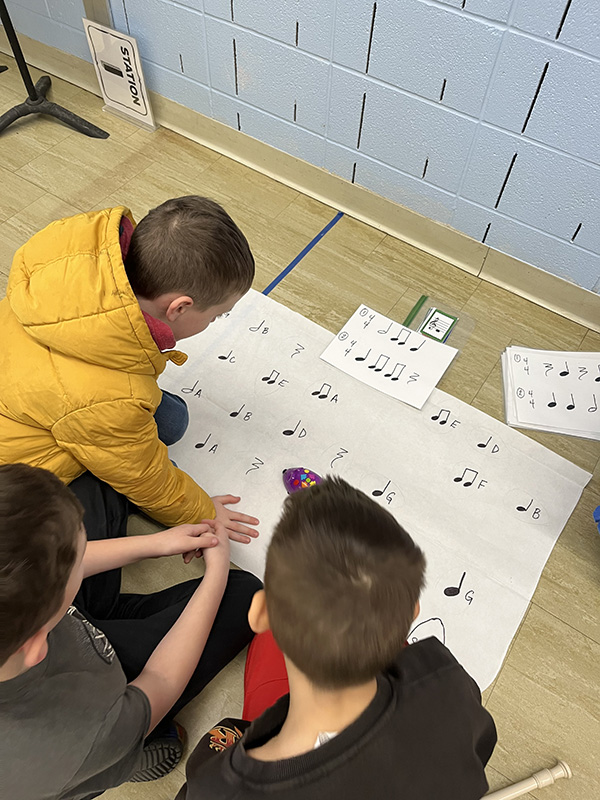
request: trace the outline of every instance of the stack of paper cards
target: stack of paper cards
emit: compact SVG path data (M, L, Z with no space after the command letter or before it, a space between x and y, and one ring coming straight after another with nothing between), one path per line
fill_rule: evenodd
M600 395L600 353L545 351L512 346L506 349L502 356L506 418L507 424L519 427L542 430L600 440L600 413L597 408Z
M395 322L362 304L322 354L321 359L374 388L419 409L423 406L458 351Z

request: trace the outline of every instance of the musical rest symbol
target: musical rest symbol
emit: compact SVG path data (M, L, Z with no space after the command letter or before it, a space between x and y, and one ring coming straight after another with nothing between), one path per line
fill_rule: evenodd
M270 385L274 384L279 377L280 373L276 370L272 370L270 374L270 375L262 377L262 381L268 383L266 384Z
M467 488L472 485L474 481L478 475L478 471L469 468L465 468L462 475L454 478L454 482L463 482L464 480L463 487Z
M245 402L240 408L239 410L231 412L230 415L230 417L234 418L238 416L241 412L245 406Z
M466 572L463 573L458 586L451 586L444 589L444 594L449 597L453 597L459 595L464 579L466 575Z
M200 449L204 447L207 443L211 437L211 436L210 432L209 434L205 440L204 442L198 443L195 446L196 449Z
M440 420L439 423L441 425L445 425L448 421L451 410L441 409L440 410L437 415L432 416L431 419L434 421ZM443 417L443 419L439 418Z

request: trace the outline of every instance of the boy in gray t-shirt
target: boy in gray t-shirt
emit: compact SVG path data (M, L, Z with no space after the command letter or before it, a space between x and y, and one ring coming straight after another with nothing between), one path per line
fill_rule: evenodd
M0 466L0 761L2 768L0 800L19 798L30 800L84 800L129 780L148 780L155 776L143 741L174 705L197 668L229 581L229 540L222 524L213 520L193 525L185 525L152 535L86 542L82 506L76 498L51 472L21 464ZM153 651L140 673L128 683L111 643L72 604L83 578L145 558L185 553L186 560L201 550L207 569L174 624Z

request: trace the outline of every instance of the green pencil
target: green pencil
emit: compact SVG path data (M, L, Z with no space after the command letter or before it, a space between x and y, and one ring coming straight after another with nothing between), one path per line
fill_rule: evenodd
M415 305L409 313L403 323L403 327L408 327L413 321L428 298L428 295L422 295Z

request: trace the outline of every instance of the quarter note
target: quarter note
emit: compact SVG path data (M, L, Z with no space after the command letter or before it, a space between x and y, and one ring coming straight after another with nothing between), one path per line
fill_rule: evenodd
M231 356L233 352L231 349L230 352L228 355L220 355L217 357L221 360L228 360Z
M451 586L444 589L444 594L449 597L453 597L459 595L464 579L466 575L466 572L463 573L458 586Z
M596 383L597 382L600 382L600 375L594 379ZM600 365L598 365L598 369L600 372Z
M480 448L484 449L488 446L492 439L492 436L490 436L486 442L479 443L476 445Z
M200 449L204 447L207 443L209 440L211 436L210 432L209 434L205 440L204 442L198 443L195 446L196 449Z
M270 375L268 376L262 377L261 381L267 382L269 386L270 385L274 384L279 377L280 373L276 370L272 370Z
M588 412L592 413L596 411L597 411L598 407L597 403L596 396L595 394L592 395L593 399L593 405L588 408Z
M230 417L234 418L238 416L241 412L245 406L245 402L240 408L239 410L231 412L230 415Z
M570 395L571 401L570 403L566 405L566 409L569 410L574 410L576 406L575 405L574 397L572 393Z
M525 512L529 509L533 502L533 498L532 498L527 506L524 506L520 505L516 507L516 510L520 512Z
M320 389L312 392L312 396L318 396L319 399L326 399L331 391L331 385L327 383L323 383Z
M373 497L379 497L383 495L387 490L391 482L389 479L386 485L383 489L377 489L372 492Z
M569 375L571 373L570 372L567 361L566 363L565 361L565 369L558 374L562 377L565 377Z
M474 481L478 475L478 471L469 468L465 468L462 475L454 478L454 482L460 482L464 481L463 486L466 488L472 485Z
M552 400L548 403L548 407L551 408L557 407L556 406L557 404L554 391L553 393L552 391Z
M294 429L287 429L283 431L283 435L290 436L294 435L298 429L301 423L301 420L299 420Z
M445 425L448 421L450 413L450 410L440 409L437 415L432 416L431 419L434 421L440 420L439 423L441 425ZM443 416L443 420L439 418Z
M411 347L410 350L411 352L415 352L419 350L423 345L425 343L424 339L418 346Z
M355 357L355 360L361 362L366 360L370 354L371 350L370 348L364 357Z
M372 369L376 372L381 372L386 365L389 359L389 357L383 354L378 357L376 362L367 368ZM384 359L383 364L379 366L381 359Z

